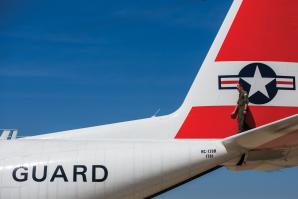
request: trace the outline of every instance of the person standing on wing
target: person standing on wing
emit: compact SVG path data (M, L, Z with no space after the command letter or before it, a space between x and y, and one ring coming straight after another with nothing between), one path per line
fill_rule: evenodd
M246 119L248 108L248 104L249 102L248 97L248 93L246 92L241 84L238 84L237 87L237 89L239 93L239 97L237 103L237 104L234 111L233 111L231 115L232 119L236 119L236 118L238 114L238 127L239 133L243 132L247 129L245 129L246 125Z

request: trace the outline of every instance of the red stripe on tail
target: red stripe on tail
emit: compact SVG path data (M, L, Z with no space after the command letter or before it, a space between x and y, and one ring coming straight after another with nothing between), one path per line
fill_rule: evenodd
M277 81L276 84L290 85L291 85L295 84L293 82L285 81Z
M239 84L239 81L221 81L221 84Z
M279 61L298 62L298 10L297 12L298 4L298 0L244 0L236 17L232 25L216 59L216 61Z
M220 139L228 137L236 134L238 130L237 129L237 120L231 119L230 115L236 106L205 106L201 107L193 107L186 119L175 138L178 139ZM252 128L256 127L276 121L296 114L298 113L298 107L293 107L259 106L250 106L250 110L247 117L247 121L248 125Z

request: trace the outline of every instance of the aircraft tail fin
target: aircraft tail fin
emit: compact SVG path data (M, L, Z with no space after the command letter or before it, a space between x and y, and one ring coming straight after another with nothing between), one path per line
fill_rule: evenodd
M297 65L298 59L298 41L296 38L298 34L297 23L298 25L298 13L296 9L298 6L298 1L292 0L260 0L256 1L246 0L235 0L232 5L228 14L185 100L182 106L178 112L186 117L175 138L182 139L201 138L222 139L236 134L238 131L237 121L233 120L230 116L234 109L238 98L238 93L236 89L237 84L241 84L248 93L249 97L249 113L247 116L246 121L248 128L253 128L279 120L298 113L298 93L296 89L296 77L298 74L298 69Z

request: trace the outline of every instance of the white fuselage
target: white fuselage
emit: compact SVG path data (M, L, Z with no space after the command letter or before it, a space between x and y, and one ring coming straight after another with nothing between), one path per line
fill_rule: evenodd
M42 198L57 199L66 199L133 198L145 198L199 174L216 166L227 160L228 156L225 148L220 141L184 141L180 140L158 141L143 141L139 140L133 141L116 140L110 141L69 141L47 140L18 140L14 141L2 141L0 145L0 199L38 199Z

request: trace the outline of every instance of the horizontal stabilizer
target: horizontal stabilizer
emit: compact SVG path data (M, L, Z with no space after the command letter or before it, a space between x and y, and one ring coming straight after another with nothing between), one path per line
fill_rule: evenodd
M298 114L275 122L253 129L243 133L232 136L224 140L223 142L227 149L228 150L236 152L243 152L251 150L279 149L284 148L289 148L293 147L298 146Z
M1 140L7 140L9 136L11 131L9 130L3 130L3 131L0 137Z
M17 130L13 130L11 134L11 140L13 140L17 138L18 131Z
M15 129L3 129L0 137L0 140L13 140L17 139L17 135L18 131Z

